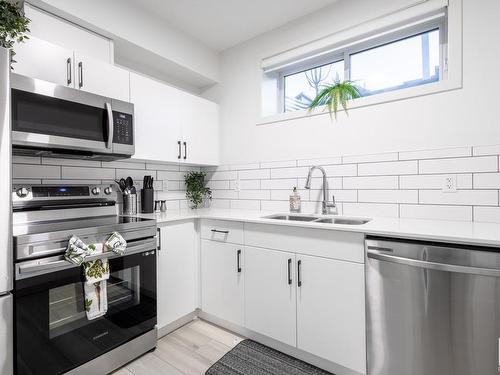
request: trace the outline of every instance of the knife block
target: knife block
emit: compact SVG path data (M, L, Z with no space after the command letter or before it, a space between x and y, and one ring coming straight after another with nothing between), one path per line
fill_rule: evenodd
M154 193L154 189L141 189L141 212L144 213L153 213Z

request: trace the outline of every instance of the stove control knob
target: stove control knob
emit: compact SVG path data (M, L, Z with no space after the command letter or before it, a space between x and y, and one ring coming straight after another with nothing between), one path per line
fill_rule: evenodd
M93 187L91 191L93 195L99 195L101 191L102 190L98 187Z
M107 195L110 195L113 191L111 187L107 187L104 189L104 193Z
M16 193L18 197L23 198L27 197L29 193L28 189L24 187L23 187L16 189Z

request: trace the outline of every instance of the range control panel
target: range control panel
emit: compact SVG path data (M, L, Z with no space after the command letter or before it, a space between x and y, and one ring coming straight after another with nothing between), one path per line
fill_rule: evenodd
M66 199L87 199L104 198L107 200L116 200L117 195L115 186L110 184L106 185L13 185L12 192L12 199L13 203L27 201L48 201Z
M113 143L129 145L133 145L133 116L130 114L122 112L113 111L113 120L114 126L113 139Z

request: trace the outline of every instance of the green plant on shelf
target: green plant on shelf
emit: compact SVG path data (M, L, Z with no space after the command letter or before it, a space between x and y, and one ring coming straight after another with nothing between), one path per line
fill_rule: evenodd
M337 113L340 105L347 114L348 112L348 101L361 97L361 93L353 81L342 81L336 80L333 85L328 86L324 86L313 100L309 106L309 114L316 108L324 106L328 109L331 117L337 119Z

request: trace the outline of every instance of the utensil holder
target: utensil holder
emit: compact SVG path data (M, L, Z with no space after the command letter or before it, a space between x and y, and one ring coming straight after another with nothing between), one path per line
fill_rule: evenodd
M124 194L123 197L123 214L126 215L133 215L137 214L137 194Z
M142 189L141 192L141 212L144 213L153 213L154 194L154 190L152 189Z

